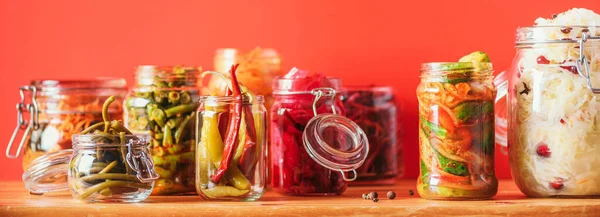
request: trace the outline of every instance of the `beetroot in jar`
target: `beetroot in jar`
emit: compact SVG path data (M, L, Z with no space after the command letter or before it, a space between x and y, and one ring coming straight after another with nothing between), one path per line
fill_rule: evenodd
M347 181L356 180L356 173L355 169L362 165L368 152L368 142L365 134L358 125L343 116L344 112L343 105L340 100L341 86L341 79L329 77L316 73L310 73L294 68L285 76L275 78L273 86L274 103L271 109L271 124L270 131L271 144L270 148L271 164L271 183L274 190L280 193L288 195L340 195L347 189Z

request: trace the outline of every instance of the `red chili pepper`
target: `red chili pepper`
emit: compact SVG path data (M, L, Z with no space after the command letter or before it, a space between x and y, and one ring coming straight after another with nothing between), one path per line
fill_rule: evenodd
M238 142L237 141L239 130L241 123L243 109L242 104L242 97L240 88L239 83L235 74L238 64L232 66L230 71L232 83L232 89L234 100L234 109L232 113L229 122L228 132L226 137L224 150L222 159L218 168L216 172L211 176L211 182L218 183L220 179L226 172L233 157Z

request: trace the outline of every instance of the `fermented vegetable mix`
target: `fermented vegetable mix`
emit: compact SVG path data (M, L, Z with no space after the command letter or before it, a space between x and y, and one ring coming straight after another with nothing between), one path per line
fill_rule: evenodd
M346 87L344 96L342 99L347 117L355 122L364 130L368 137L370 147L368 156L363 165L357 170L358 174L357 182L352 183L365 184L393 184L397 175L403 171L403 167L398 168L398 164L402 166L401 148L397 135L397 119L396 114L397 110L394 99L393 92L391 87Z
M196 191L206 199L219 199L252 201L257 199L264 193L266 182L265 152L266 132L266 112L262 104L264 100L262 96L255 96L249 89L238 82L236 74L237 64L231 67L229 79L221 75L216 77L230 82L231 96L209 96L201 98L200 116L198 119L200 132L198 133L199 141L196 151Z
M508 117L509 129L508 146L511 169L515 182L522 192L529 196L536 197L561 196L600 196L600 169L595 167L600 164L600 97L589 88L599 88L600 58L600 26L600 15L591 10L575 8L547 19L543 18L536 19L534 27L518 28L517 33L517 55L509 76ZM582 59L586 61L577 66ZM583 41L584 36L588 39Z
M78 135L74 136L74 155L69 165L69 187L74 197L84 201L113 201L136 202L145 199L150 193L157 175L153 172L151 160L147 157L147 141L134 135L117 120L109 120L108 107L115 100L114 96L107 99L103 106L102 117L103 121L93 125L83 131Z
M430 199L482 199L489 198L495 195L497 191L497 180L494 173L494 104L496 91L492 83L492 67L486 54L481 52L476 52L464 57L458 63L428 63L423 65L420 85L417 90L419 105L420 176L418 180L418 191L422 197Z
M153 191L153 195L168 195L195 192L194 181L195 127L195 112L198 107L198 91L195 86L200 74L200 69L196 68L180 66L169 67L139 66L136 74L137 84L133 91L129 94L125 102L125 113L124 117L126 126L136 133L149 133L152 138L151 147L152 157L155 163L156 170L162 178L156 181L156 185Z

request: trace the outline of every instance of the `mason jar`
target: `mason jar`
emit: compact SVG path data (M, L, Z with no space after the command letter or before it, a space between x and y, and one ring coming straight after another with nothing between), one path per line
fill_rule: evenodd
M267 129L266 110L264 106L264 97L258 96L251 98L246 97L237 99L231 96L202 96L200 100L200 105L197 118L198 126L198 145L196 149L196 192L207 200L232 200L253 201L259 199L266 190L267 178L267 160L266 155ZM239 130L233 131L231 121L239 120ZM241 106L241 112L236 112L235 106Z
M152 195L167 195L191 193L195 193L194 180L194 156L196 143L195 139L196 135L195 115L198 107L199 91L196 84L200 76L201 69L196 67L176 66L139 66L135 73L136 83L124 101L124 122L126 127L136 134L147 134L151 135L150 152L156 165L156 172L160 174L161 178L157 180Z
M33 194L41 194L51 192L70 191L74 198L86 202L140 202L146 199L152 191L155 181L158 177L154 170L152 159L148 150L149 136L142 136L126 135L122 137L118 135L84 134L73 135L73 144L72 149L67 149L43 155L33 161L32 165L23 175L23 180L27 189Z
M402 145L398 137L397 108L392 87L386 86L352 86L348 87L344 87L344 92L342 100L347 117L359 125L366 134L369 141L369 152L367 158L361 167L357 169L358 179L351 185L381 185L379 184L393 185L397 176L401 176L404 170L401 153Z
M357 177L356 169L360 167L366 159L369 148L367 137L361 128L355 123L343 116L345 112L341 100L342 87L340 78L327 77L320 74L301 76L287 76L283 77L276 77L273 83L274 104L271 108L270 144L271 186L277 192L288 195L341 195L347 188L347 182L354 181ZM289 74L307 74L295 68Z
M600 195L600 170L594 167L600 163L600 102L599 98L600 90L600 26L535 26L516 29L516 56L510 69L500 76L498 81L508 89L506 98L507 108L506 114L500 114L500 120L508 125L499 136L507 147L512 175L519 189L529 197L588 197Z
M109 115L115 119L121 119L123 111L121 105L122 100L126 93L126 81L122 78L96 78L85 80L33 80L29 85L20 87L21 100L17 105L17 116L18 124L13 133L6 149L6 157L11 158L17 158L23 156L22 165L24 170L28 169L34 159L47 153L71 148L72 142L72 136L79 133L88 127L102 121L102 106L104 101L112 95L116 96L119 106L111 107L108 111ZM17 145L16 150L12 147Z
M497 193L498 183L494 170L495 131L494 106L496 94L492 73L492 64L488 62L459 62L455 63L426 63L421 66L421 81L417 89L417 96L419 104L419 131L420 173L417 184L417 189L421 197L428 199L457 200L474 200L491 198Z

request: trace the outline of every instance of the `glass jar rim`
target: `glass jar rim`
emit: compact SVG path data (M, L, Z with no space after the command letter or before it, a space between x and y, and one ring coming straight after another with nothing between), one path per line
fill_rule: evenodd
M126 135L124 137L127 142L122 144L118 143L105 143L93 141L94 138L98 137L98 135L90 134L74 134L72 137L72 143L73 149L83 148L112 147L119 147L130 146L135 148L140 147L145 147L150 143L151 139L150 135L146 134L142 134ZM111 139L118 139L122 138L118 135L102 135L102 137L107 137Z
M199 99L200 102L219 103L232 103L235 101L235 97L231 96L200 96ZM263 95L256 95L252 100L252 103L264 103L265 100ZM250 99L247 97L243 97L243 103L246 104L250 103Z
M175 65L171 66L144 65L137 66L134 74L138 85L153 85L155 79L162 81L178 78L184 78L189 80L194 86L197 79L201 78L202 68L203 67L195 66ZM185 70L182 72L175 72L176 69Z
M310 81L311 77L299 78L286 78L283 76L276 76L273 80L273 95L278 95L301 94L312 94L314 89L324 89L322 88L333 89L337 93L343 92L342 80L337 77L324 76L324 80L325 79L332 84L329 86L320 86L312 88L294 87L294 82Z
M53 92L73 90L104 89L116 89L125 90L126 86L126 81L124 78L110 77L99 77L91 79L44 79L32 80L29 84L37 88L39 92Z
M312 118L306 126L302 136L304 146L307 152L312 159L322 166L331 170L340 172L345 181L353 181L356 177L356 169L360 167L366 159L369 149L369 141L364 131L353 121L343 116L335 114L320 114ZM349 145L352 149L344 150L340 150L328 144L325 138L325 130L332 127L342 135L346 135L351 137L340 141L345 141L344 145ZM352 177L346 177L345 172L351 172L355 175Z
M351 86L344 86L343 89L345 92L348 91L361 91L380 92L393 92L394 90L395 89L391 86L387 86L367 85L359 85L355 86L349 85Z
M467 73L471 73L471 76L491 76L493 72L493 64L490 62L431 62L429 63L423 63L420 70L421 74L421 78L428 76L449 75L467 75Z
M517 28L516 33L516 38L515 43L517 46L521 45L525 45L543 43L578 43L582 36L578 34L574 37L570 37L571 32L575 29L583 33L584 28L588 30L591 28L600 29L600 25L549 25L547 26L535 26L521 27ZM548 34L547 31L553 31L560 31L565 34L565 38L556 38L556 34Z

